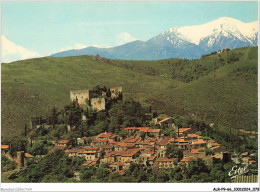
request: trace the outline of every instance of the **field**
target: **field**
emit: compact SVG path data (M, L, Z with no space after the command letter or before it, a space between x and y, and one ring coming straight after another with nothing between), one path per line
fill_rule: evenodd
M257 47L248 47L232 50L226 53L209 55L197 60L170 59L155 61L128 61L103 59L95 56L80 56L60 58L46 57L42 58L19 61L7 64L2 64L2 104L2 136L7 139L10 137L18 135L23 132L25 124L29 125L30 117L40 115L45 116L53 106L61 108L70 102L69 91L79 89L90 89L97 85L103 85L111 87L122 86L123 88L124 99L132 98L139 101L145 106L152 105L153 110L173 116L193 117L208 123L216 123L221 130L236 129L257 130Z

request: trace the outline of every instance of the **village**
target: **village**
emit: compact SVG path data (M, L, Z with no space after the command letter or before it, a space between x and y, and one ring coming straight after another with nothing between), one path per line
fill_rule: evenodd
M109 165L110 172L117 172L121 175L124 175L125 171L129 168L131 163L134 163L150 167L155 167L159 169L164 168L173 168L177 166L188 166L191 160L195 160L199 158L204 160L205 164L211 166L215 162L222 162L227 163L232 161L236 162L238 158L235 154L226 150L226 148L213 139L199 135L191 128L179 127L175 125L173 117L156 117L152 116L150 119L150 127L125 127L123 130L125 137L121 136L112 132L102 132L97 135L89 137L84 136L78 138L74 141L67 139L61 139L56 141L52 141L53 146L48 152L48 154L55 152L55 150L63 150L70 157L84 157L83 167L99 166L105 163ZM76 102L80 105L88 103L91 108L100 111L105 110L109 100L108 98L116 99L122 96L122 86L104 91L78 90L70 92L70 102ZM27 161L34 158L34 156L24 151L18 151L15 160L20 168L26 167ZM54 128L46 119L32 117L30 126L31 130L38 129L42 127ZM246 153L242 153L242 164L253 164L257 163ZM12 159L9 153L10 146L2 143L1 148L3 154ZM171 130L176 134L165 136L162 132L162 128ZM73 131L74 127L67 125L68 131ZM82 120L86 121L86 116L82 114Z

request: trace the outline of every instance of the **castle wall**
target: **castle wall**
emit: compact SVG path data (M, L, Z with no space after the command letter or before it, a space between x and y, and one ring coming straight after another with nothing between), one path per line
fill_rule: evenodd
M92 98L91 101L91 105L93 109L97 109L97 111L104 110L105 108L105 99L103 98Z
M111 97L113 98L117 98L120 92L121 94L122 92L122 87L113 87L115 88L110 88L111 93Z
M25 154L24 151L21 151L17 152L17 158L18 168L20 168L24 167Z
M89 90L72 90L74 91L70 91L70 99L71 101L75 101L77 97L79 105L83 105L86 104L86 100L89 100L90 99L90 95Z

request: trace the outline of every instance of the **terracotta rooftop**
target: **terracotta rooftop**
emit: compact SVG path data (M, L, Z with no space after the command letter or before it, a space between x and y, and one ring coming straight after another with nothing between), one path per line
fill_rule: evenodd
M190 141L188 141L183 138L177 138L179 139L175 139L174 142L179 143L188 143Z
M151 133L158 133L162 130L160 129L149 129L148 132Z
M164 157L160 157L156 159L155 162L172 162L177 161L177 158L168 158Z
M106 157L119 156L120 156L125 152L123 151L114 151L107 153L103 156Z
M116 141L110 141L109 140L108 145L114 145L120 143Z
M219 156L212 156L214 155L210 156L210 157L220 159L222 158Z
M68 144L69 142L69 140L61 140L57 142L60 144Z
M86 151L90 151L99 150L99 148L97 147L87 147L83 149Z
M100 142L104 143L102 142L108 142L108 140L106 139L97 139L92 141L95 143L102 143Z
M138 148L134 148L132 149L128 149L125 151L124 152L122 155L124 157L131 157L135 155L136 153L140 151L140 149Z
M184 158L180 161L183 162L188 162L194 158L192 157L182 157Z
M77 153L84 154L94 154L98 152L96 151L81 151Z
M152 142L154 142L158 139L156 138L150 138L148 139Z
M128 143L118 142L116 145L120 147L133 147L136 145L133 143Z
M138 137L131 136L129 137L122 141L122 142L127 143L135 143L141 141L141 139L142 138Z
M158 145L165 146L168 144L170 139L167 137L166 137L162 139L161 140L158 144Z
M210 149L216 149L222 147L218 145L219 146L215 146Z
M82 149L75 148L73 149L69 149L65 150L65 153L76 153L83 152L86 150Z
M105 149L112 149L114 147L111 145L106 145L102 147Z
M193 141L193 144L203 144L208 143L202 139L198 139L198 140Z
M187 134L188 137L199 138L203 137L196 134Z
M100 148L100 149L96 151L98 153L104 150L102 149L104 148Z
M179 131L179 133L184 133L192 129L190 128L180 128Z
M1 149L9 149L9 145L1 145Z
M113 135L109 138L112 139L117 137L117 135Z
M113 163L109 165L125 165L125 163L123 162L113 162Z
M96 164L98 162L94 160L92 161L87 161L82 164L84 166L91 166Z
M152 161L157 157L155 156L151 156L147 159L150 161Z
M51 150L50 148L49 153L51 153L55 151L57 149L65 149L66 147L66 145L58 145L54 146Z
M118 170L119 175L124 175L125 171L124 170L120 170L119 172Z
M191 153L204 153L204 151L200 152L199 150L201 149L193 149L191 150ZM202 148L201 148L202 149Z
M142 132L147 132L149 129L149 127L129 127L122 129L125 131L131 130L134 130Z
M162 123L171 119L172 118L164 118L164 119L158 122L158 123Z
M100 133L98 136L98 138L109 138L113 135L112 132L107 132L109 133Z
M33 158L34 156L28 153L25 153L25 157L28 158Z
M212 146L216 146L221 145L219 143L215 142L211 143Z

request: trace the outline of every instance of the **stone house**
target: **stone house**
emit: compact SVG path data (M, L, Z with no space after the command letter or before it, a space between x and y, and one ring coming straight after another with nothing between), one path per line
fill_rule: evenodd
M112 145L106 145L102 147L104 148L103 149L105 153L110 153L108 152L114 151L114 146Z
M65 154L66 152L69 156L70 157L81 156L79 154L80 152L84 152L86 150L83 149L75 148L73 149L69 149L65 150Z
M69 140L60 140L55 144L58 145L63 145L67 146L71 143L70 142Z
M79 156L86 157L84 158L88 161L93 160L97 158L100 158L101 156L102 149L101 149L94 147L87 147L89 148L85 148L84 151L82 151L78 152Z
M95 159L88 161L84 162L82 165L87 167L95 165L100 163L100 159L99 158L95 158Z
M155 162L156 163L157 163L159 168L174 168L177 164L178 161L177 158L170 158L160 157L156 159Z
M149 128L150 127L126 127L128 128L124 128L123 130L129 133L134 134L138 134L136 135L140 136L142 132L146 135L145 136L146 138Z
M162 129L149 129L147 135L147 136L158 137L159 137L161 130Z
M150 167L151 166L155 163L156 156L150 156L147 161L147 163Z
M178 137L183 136L187 136L187 134L191 133L192 129L191 131L191 128L179 128L177 131L177 133Z
M139 157L141 153L140 154L140 149L138 148L132 148L134 149L129 149L125 151L124 150L124 154L123 152L121 156L121 161L124 162L129 161L129 160L134 162L136 163L138 159L138 157Z
M121 161L121 156L123 152L124 154L124 151L113 151L105 154L103 159L102 161L106 163L112 163L117 161Z
M164 151L167 147L167 146L169 143L170 138L166 137L162 138L159 142L157 142L158 149L157 147L158 151L160 149L164 149Z
M190 156L186 157L182 157L184 158L179 162L185 164L188 168L189 163L193 158L194 160L194 157Z
M214 146L210 148L214 153L219 153L227 150L226 149L226 148L220 145L216 145L218 146Z
M192 149L205 148L206 147L208 142L203 140L204 139L200 139L192 141L191 145L190 143Z
M111 172L115 171L119 171L123 170L123 169L125 166L125 162L113 162L113 163L109 165L109 168Z
M66 150L64 149L68 146L64 145L56 145L51 149L50 149L48 153L51 153L58 149L61 149Z
M97 147L101 147L108 144L108 139L97 139L92 141L91 146Z
M117 151L122 151L136 147L135 146L135 144L133 143L128 143L118 142L114 144L114 150Z
M107 132L109 133L104 132L106 133L101 133L95 138L98 139L107 139L109 141L117 141L118 137L117 135L113 135L112 132Z

